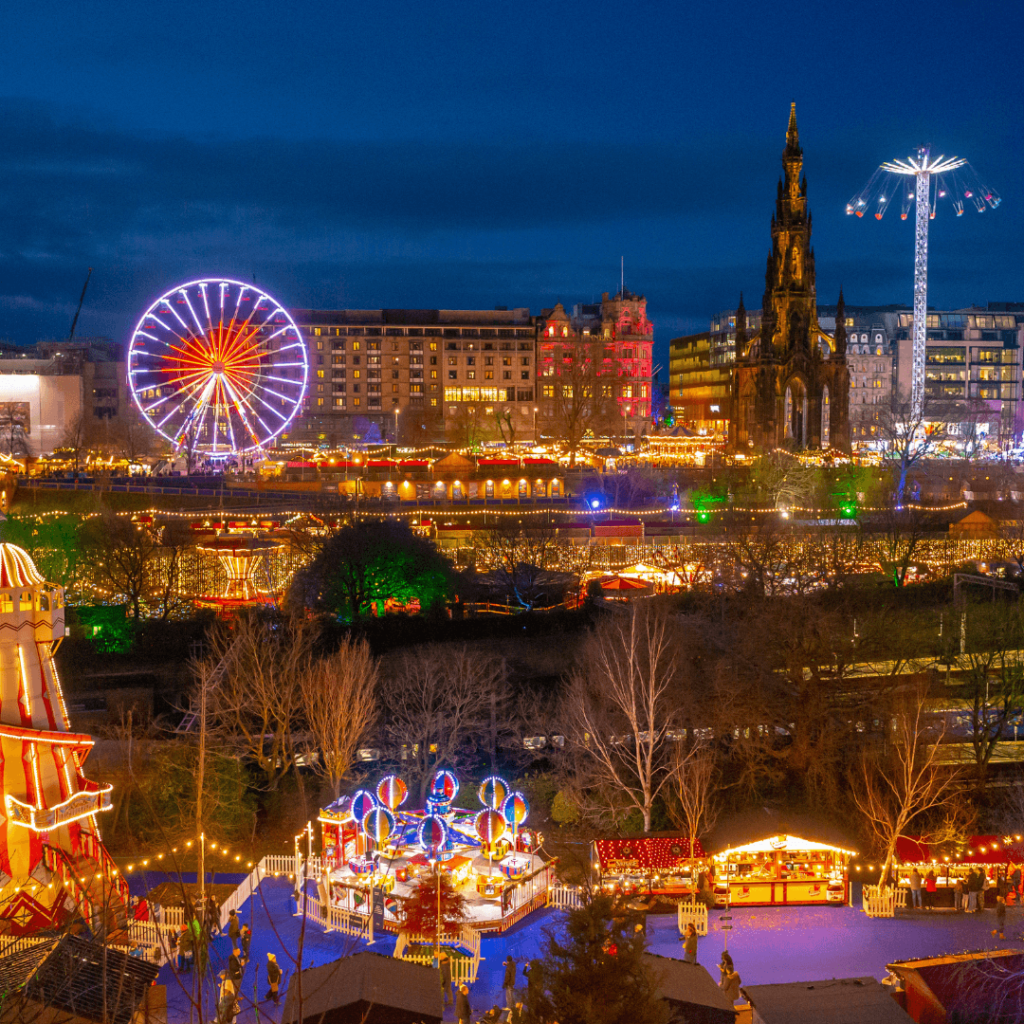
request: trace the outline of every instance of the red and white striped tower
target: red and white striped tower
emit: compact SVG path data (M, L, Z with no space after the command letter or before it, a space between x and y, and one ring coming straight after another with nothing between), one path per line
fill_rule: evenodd
M109 786L101 787L85 778L82 766L94 741L87 735L71 732L53 655L65 633L64 589L45 582L24 549L0 542L0 774L4 804L0 810L0 933L25 934L60 926L73 916L81 915L97 934L106 934L124 924L128 889L101 841L95 814L111 807Z

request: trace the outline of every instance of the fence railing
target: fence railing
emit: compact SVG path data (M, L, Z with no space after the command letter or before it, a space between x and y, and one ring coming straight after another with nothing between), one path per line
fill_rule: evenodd
M679 934L683 935L687 924L693 924L698 936L706 936L708 932L708 908L705 903L694 901L681 901L677 907L677 923Z
M458 945L467 948L470 955L450 955L449 960L451 970L452 982L457 985L464 983L468 985L475 983L478 973L481 956L480 932L464 924L459 934L442 936L441 941L442 947L452 948ZM400 931L393 956L394 958L427 965L433 965L433 949L436 937L409 933Z
M579 909L583 904L582 892L575 887L551 885L547 893L547 906L559 909Z
M893 886L862 885L862 908L868 917L894 917L896 908L906 906L907 896L907 889Z

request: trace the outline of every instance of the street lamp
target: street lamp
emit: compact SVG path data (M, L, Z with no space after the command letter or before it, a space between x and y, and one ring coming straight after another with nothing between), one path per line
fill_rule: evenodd
M539 444L539 435L537 429L537 420L538 408L536 405L533 409L534 422L535 446Z

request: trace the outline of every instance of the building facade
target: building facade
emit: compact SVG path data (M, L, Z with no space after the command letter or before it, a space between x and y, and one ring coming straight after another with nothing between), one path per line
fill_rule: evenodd
M520 433L532 427L534 402L535 326L527 308L508 310L292 310L292 315L307 341L310 358L310 383L301 414L282 442L331 446L357 441L397 440L403 444L425 444L462 432L467 443L499 431L509 418Z
M612 297L604 293L600 304L576 304L570 316L561 303L537 317L537 366L539 405L543 433L556 437L582 429L582 433L638 435L643 432L651 418L653 324L647 317L647 300L624 289Z
M670 401L677 425L682 425L695 433L717 437L726 437L728 432L733 366L732 361L715 363L710 331L673 339L670 343Z
M808 209L806 178L801 178L802 156L793 103L782 160L784 172L778 186L775 214L771 225L772 247L768 257L761 327L749 332L742 301L736 315L736 361L733 382L733 444L767 450L777 447L850 449L848 413L849 373L846 362L845 316L839 316L835 339L826 334L817 320L814 252L810 245L811 221Z

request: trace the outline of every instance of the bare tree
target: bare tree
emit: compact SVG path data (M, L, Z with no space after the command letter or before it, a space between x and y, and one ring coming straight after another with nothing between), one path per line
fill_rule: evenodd
M887 500L884 513L885 532L883 540L887 563L881 567L891 578L896 587L902 587L905 583L916 553L924 535L924 527L920 509L900 505L894 497Z
M925 707L925 693L920 691L913 694L896 708L885 751L879 759L865 754L861 762L860 776L854 787L854 800L884 854L881 878L885 884L890 877L897 841L929 812L942 810L954 794L958 775L955 769L941 764L940 746L946 731L945 719L929 724Z
M514 414L514 409L508 405L501 407L496 407L494 415L497 428L499 435L504 443L510 447L515 443L516 428Z
M316 768L329 784L335 799L340 795L341 783L353 764L359 743L373 723L376 713L377 666L366 640L345 640L336 652L308 665L300 680L304 717L309 729L311 741L318 753Z
M81 411L68 422L63 431L60 448L72 458L76 477L79 472L82 459L87 454L89 445L92 425L85 412Z
M895 502L897 506L903 505L908 472L919 462L930 457L947 436L945 418L949 413L949 407L933 401L921 403L918 408L904 390L893 388L888 405L882 407L879 416L878 434L882 459L892 468Z
M504 719L501 715L506 671L504 662L485 652L462 646L431 644L398 655L383 665L381 675L382 735L402 763L402 771L419 790L420 801L425 797L428 780L435 769L441 767L457 768L471 760L490 732L492 748L497 742L497 730Z
M477 557L477 571L488 570L496 575L498 581L519 606L528 610L534 608L549 588L547 584L551 576L548 570L559 554L555 528L542 526L528 527L505 520L499 520L499 524L478 536L475 546Z
M590 341L575 340L562 342L559 373L553 384L553 416L548 426L557 438L563 441L568 449L571 467L575 467L580 444L589 433L597 433L611 426L614 416L614 399L611 393L613 385L610 377L606 383L600 372L600 361L592 351Z
M699 740L687 749L680 742L677 746L672 773L672 782L667 803L670 815L679 827L685 829L689 842L689 856L693 859L696 842L713 830L718 817L718 767L714 751L707 742Z
M216 629L209 636L209 652L206 662L208 676L218 676L217 686L208 686L206 697L211 739L253 761L263 775L266 790L276 790L283 777L294 769L299 748L297 737L303 702L303 680L313 664L316 627L302 619L282 620L254 613L236 618L232 630Z
M661 606L646 602L600 624L587 644L578 666L571 674L566 710L577 765L611 800L619 799L643 816L644 831L650 831L652 811L656 799L672 777L672 764L664 740L674 721L672 695L675 672L669 616Z
M148 525L121 518L111 511L102 516L88 521L83 525L80 536L84 556L93 586L109 599L123 598L130 606L134 623L139 623L143 608L152 593L155 567L159 545L156 537Z

